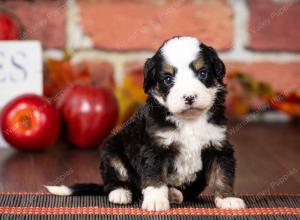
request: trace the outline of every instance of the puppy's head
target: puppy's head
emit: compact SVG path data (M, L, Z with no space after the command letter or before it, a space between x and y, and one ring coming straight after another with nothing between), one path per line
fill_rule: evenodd
M192 118L198 116L203 113L208 111L214 103L218 87L222 85L223 78L225 74L225 68L224 64L219 58L213 48L207 46L200 42L196 38L188 37L174 37L163 44L152 58L150 58L146 61L144 69L144 88L145 92L154 97L158 102L166 107L172 115L188 118Z

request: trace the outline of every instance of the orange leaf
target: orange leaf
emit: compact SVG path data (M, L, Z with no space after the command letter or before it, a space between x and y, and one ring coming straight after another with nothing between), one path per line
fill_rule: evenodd
M274 108L276 109L295 116L300 116L300 89L299 89L290 93L285 96L283 95L279 95L269 100L268 100L270 105Z

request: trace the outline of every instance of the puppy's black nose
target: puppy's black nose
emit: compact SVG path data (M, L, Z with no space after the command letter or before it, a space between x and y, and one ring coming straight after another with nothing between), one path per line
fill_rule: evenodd
M197 96L195 95L191 95L189 96L185 96L183 97L185 101L185 104L188 105L192 105L194 103Z

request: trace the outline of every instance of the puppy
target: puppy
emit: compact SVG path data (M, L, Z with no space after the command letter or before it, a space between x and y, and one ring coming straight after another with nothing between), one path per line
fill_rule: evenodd
M110 202L118 204L128 204L139 198L143 199L142 208L147 210L154 211L166 210L170 208L170 203L180 203L184 200L193 199L208 185L214 194L215 198L215 205L219 208L237 209L246 207L242 199L234 197L233 189L235 174L235 165L234 150L227 137L226 119L224 115L224 102L226 91L223 81L225 73L225 67L213 48L209 47L192 37L178 36L165 41L152 58L147 59L144 68L144 91L149 95L146 104L125 124L123 128L109 137L102 146L101 161L101 173L104 185L90 184L78 184L70 187L64 186L46 186L51 193L58 195L107 195Z

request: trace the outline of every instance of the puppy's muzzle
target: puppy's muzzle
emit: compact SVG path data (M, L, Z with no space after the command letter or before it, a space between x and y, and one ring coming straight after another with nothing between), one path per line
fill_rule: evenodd
M190 95L188 96L184 95L183 98L186 105L191 106L193 105L197 97L197 95Z

